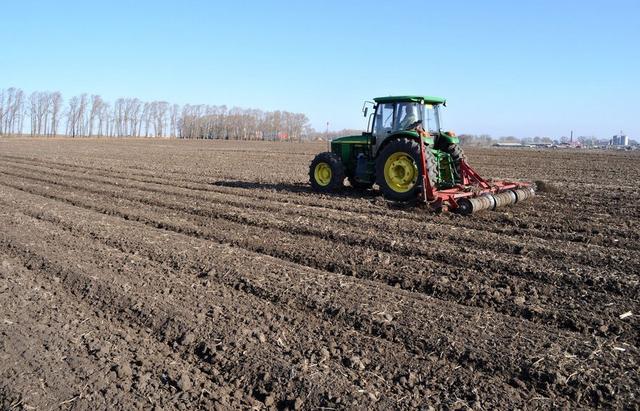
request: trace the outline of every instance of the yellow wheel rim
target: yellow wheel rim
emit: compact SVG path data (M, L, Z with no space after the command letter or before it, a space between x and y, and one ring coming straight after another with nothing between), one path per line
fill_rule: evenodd
M322 162L317 164L314 170L314 177L317 183L321 186L328 186L331 181L332 176L332 172L331 167L326 163Z
M384 175L387 185L394 191L400 193L406 192L412 189L416 183L419 174L417 165L411 156L404 152L397 152L388 157L385 163L384 170Z

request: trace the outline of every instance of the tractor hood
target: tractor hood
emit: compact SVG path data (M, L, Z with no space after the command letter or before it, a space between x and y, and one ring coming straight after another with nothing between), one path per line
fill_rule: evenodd
M369 140L367 136L365 135L356 135L352 136L347 136L343 137L335 138L331 140L332 144L334 143L349 144L368 144Z

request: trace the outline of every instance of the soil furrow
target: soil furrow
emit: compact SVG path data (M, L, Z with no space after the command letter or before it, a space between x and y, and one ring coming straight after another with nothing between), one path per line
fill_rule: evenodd
M484 224L480 226L472 224L466 224L466 220L447 221L441 218L433 223L429 222L426 218L412 218L403 215L400 220L411 221L421 226L428 225L428 230L447 227L457 227L462 226L471 230L477 230L477 236L491 232L500 237L508 236L513 237L516 241L522 238L522 233L525 229L528 235L539 238L541 242L549 244L544 251L553 253L557 245L548 243L551 239L556 243L563 243L570 242L587 244L591 246L613 247L624 251L640 249L640 237L637 230L621 230L608 226L597 230L591 229L584 220L575 223L576 227L569 230L564 226L548 227L534 222L533 224L516 221L509 218L505 220L501 213L499 217L504 227L497 230ZM233 191L217 185L206 184L197 181L177 182L165 177L143 174L143 179L129 173L111 169L83 166L71 165L64 163L53 163L65 170L75 170L79 168L94 175L152 184L169 185L178 188L208 193L215 193L235 195L245 198L256 199L255 190L247 193L242 193L243 189ZM279 202L282 211L282 204L289 204L304 205L304 209L319 210L314 214L338 211L333 216L345 215L345 211L352 211L344 208L319 207L317 202L313 205L308 202L292 201L291 197L277 198L270 196L258 196L262 199ZM50 164L45 165L40 162L26 159L17 158L12 161L20 161L24 164L52 167ZM373 209L369 212L378 211L374 215L390 216L384 209ZM298 195L309 190L303 186L296 190ZM300 208L290 208L292 212L301 213ZM236 201L234 205L243 206L243 201ZM247 184L247 189L260 184ZM399 220L397 211L394 216L394 221ZM270 209L261 203L260 207ZM108 172L102 174L99 170ZM379 219L381 223L387 220Z
M326 250L317 257L299 258L300 252L289 253L281 245L301 243L296 239L286 240L287 232L278 235L280 241L276 243L269 241L274 236L265 236L263 231L247 232L248 228L232 224L226 229L211 231L207 222L193 224L194 217L189 214L174 213L169 217L160 209L155 212L156 217L149 219L146 215L134 212L123 213L119 210L127 204L121 201L117 209L104 205L108 199L94 201L89 207L99 211L145 222L154 226L198 236L224 243L230 243L241 247L317 268L365 278L378 279L392 285L397 284L404 288L469 305L492 306L499 312L535 321L554 322L558 327L570 330L605 335L616 335L637 345L638 333L630 326L607 326L617 315L617 307L609 305L610 300L593 295L567 296L567 309L562 311L550 311L545 308L545 300L553 300L554 290L566 290L553 287L541 288L536 286L515 284L512 278L508 280L502 275L492 280L479 272L461 273L444 266L435 266L413 259L416 265L415 269L408 269L411 263L408 257L385 270L379 262L392 257L379 254L374 261L376 268L369 271L365 268L353 270L360 263L349 261L343 264L338 263L340 256L348 252L335 244L327 244ZM582 309L598 303L603 309L596 315ZM526 305L514 296L525 290L529 296ZM87 206L87 199L76 197L72 204ZM371 254L372 250L363 248L361 255ZM64 192L55 198L68 198L69 193ZM318 249L318 243L314 241L313 247ZM486 291L497 289L501 291Z
M331 296L331 305L324 311L337 317L349 320L362 329L369 327L371 332L382 329L388 331L381 337L413 342L407 347L425 353L441 353L490 372L512 372L519 369L519 377L533 381L537 390L548 390L551 395L556 388L549 388L549 374L545 371L531 369L533 362L537 368L540 358L564 358L558 364L545 362L543 368L560 366L562 370L571 373L572 368L586 366L582 362L599 361L599 358L589 358L597 339L590 343L571 339L565 334L558 341L555 333L546 336L552 343L537 342L541 330L533 330L529 327L518 327L495 316L483 319L489 313L473 310L460 312L454 315L445 313L443 304L435 311L443 313L438 319L434 318L434 305L426 300L416 299L402 291L385 290L374 297L365 297L374 290L369 285L358 282L345 285L346 279L329 281L326 286L332 291L320 292L322 303L326 307L325 296ZM481 344L477 335L492 335L500 342L499 349L503 348L502 343L511 346L521 344L528 349L512 347L524 357L511 361L522 361L519 365L504 363L498 365L489 359L497 346ZM264 266L261 274L269 277L262 280L261 286L281 283L281 289L288 289L294 279L290 274L277 272L282 269L281 262L262 260L260 266ZM310 277L300 279L301 287L310 286L317 290L326 285L317 282L336 275L328 274L309 273ZM394 320L390 327L383 327L376 323L386 323L384 318L376 321L376 312L404 313L401 317ZM357 300L368 303L355 303L370 314L364 315L343 307L353 304L354 295L358 295ZM455 329L464 334L458 338L448 334L433 334L433 330L441 327L449 331ZM417 321L424 323L420 330L405 326ZM198 261L198 254L185 256L187 261ZM405 298L390 298L386 295L391 291ZM167 249L154 242L154 251ZM449 310L459 310L454 306L447 306ZM577 356L580 361L566 360ZM202 247L189 247L189 250L196 250ZM476 341L483 346L474 348ZM216 253L218 260L224 253ZM302 301L308 301L308 297L304 297ZM443 337L447 343L443 346ZM169 237L164 240L171 242ZM391 329L392 335L387 334ZM197 242L202 240L192 239Z
M231 199L207 199L203 202L193 196L187 208L182 200L189 193L175 193L170 191L158 190L167 198L180 196L180 202L154 202L150 204L186 211L207 217L220 218L266 228L275 228L287 232L294 232L332 240L346 242L350 245L374 247L379 250L407 255L418 252L424 257L432 260L451 264L447 248L442 249L442 240L447 240L464 250L466 259L473 260L472 264L461 265L461 261L455 261L456 265L466 268L476 268L481 265L488 269L501 270L495 257L478 264L486 253L487 248L497 253L514 254L507 256L501 263L503 268L508 267L514 271L523 271L546 282L558 280L547 278L546 272L532 272L532 266L522 266L517 270L513 270L514 265L518 265L517 256L525 254L531 259L535 259L536 255L545 255L549 257L567 257L554 250L529 243L525 246L520 243L506 243L497 239L489 243L485 235L481 240L476 236L465 237L463 232L457 231L455 235L431 233L431 226L423 227L419 237L413 240L410 246L403 246L394 240L385 240L384 235L372 237L370 229L358 229L354 228L347 233L333 229L326 223L312 220L304 220L302 225L299 218L293 225L271 213L262 214L248 207L249 211L238 208L232 212L226 211L230 208L229 203L235 205ZM580 253L571 255L573 261L579 261L589 268L603 264L609 273L616 266L625 267L627 262L637 258L634 254L618 254L614 260L607 259L602 250L595 248L591 248L586 251L581 249L576 250ZM136 192L144 191L157 192L157 189L109 181L89 179L94 182L114 186L121 190L125 187L133 188ZM597 286L625 292L626 288L612 284L599 284L608 280L600 276L590 278L586 286L590 287L595 281ZM378 227L385 232L393 230L402 232L402 227L398 225ZM149 203L148 197L130 197L128 192L124 196L129 199ZM632 273L632 278L623 280L627 286L638 280ZM39 178L43 181L58 184L68 184L58 180ZM575 284L576 276L566 275L571 283ZM71 179L84 179L77 176L62 176ZM71 187L79 189L82 185L72 184ZM258 219L253 218L248 212L258 215ZM215 203L223 207L216 210ZM426 239L427 248L421 246ZM636 293L630 289L631 295ZM445 243L445 247L452 246Z
M208 189L202 183L197 186L176 184L164 178L154 177L140 179L127 173L111 170L106 173L101 173L89 167L82 167L86 171L80 174L62 175L111 184L110 178L122 181L130 187L162 194L176 194L176 189L185 197L212 202L222 201L237 207L259 209L272 212L277 211L284 214L299 215L315 218L322 217L327 219L327 212L331 213L332 220L357 228L362 226L362 218L354 218L353 213L335 212L330 209L318 209L312 206L304 207L282 207L282 203L274 204L259 202L233 199L228 197L234 193L215 191ZM446 231L455 228L441 220L432 221L412 220L413 224L403 224L405 219L375 219L375 226L383 230L397 229L403 226L410 227L414 230L421 230L422 235L427 235L431 238L446 239L450 241L465 242L471 245L486 245L487 236L495 238L490 246L501 248L509 247L509 243L504 240L504 235L511 235L515 241L522 240L522 233L517 231L510 234L503 231L499 234L488 233L485 229L477 229L467 237L460 237L466 233L458 231L453 235ZM591 250L603 250L612 247L620 248L625 253L629 253L631 248L639 246L633 238L627 238L623 245L609 240L612 236L623 234L608 232L602 233L583 228L579 229L569 237L551 238L547 236L537 236L540 241L534 242L529 238L526 243L537 252L554 258L562 254L557 250L561 243L566 245L566 241L587 244ZM592 257L592 253L583 253L582 245L578 245L572 258L589 265L596 263L601 259ZM76 168L64 164L61 170L50 165L36 162L22 162L21 164L43 167L45 172L58 171L68 171L76 174ZM529 234L536 231L524 224L518 224L522 229L527 228ZM637 234L635 230L631 233L623 233L625 238L630 234ZM479 242L480 231L485 244ZM639 253L635 253L629 258L637 258ZM224 194L223 201L218 194ZM95 178L103 176L105 180ZM474 230L466 225L466 229ZM169 185L173 190L167 189ZM93 177L88 176L87 171Z
M169 287L169 294L160 302L133 291L142 289L154 291L152 286L161 284L149 276L141 277L138 284L135 277L113 277L115 272L107 271L93 264L91 259L76 262L76 270L63 267L66 256L45 257L46 249L40 249L27 237L15 233L5 234L0 239L0 244L5 250L25 260L27 265L50 277L57 278L78 298L89 301L119 318L151 329L155 338L168 345L173 344L174 350L195 361L203 363L202 368L206 370L211 366L211 375L235 376L231 382L241 378L241 398L236 395L223 399L224 403L235 400L236 406L254 406L252 396L265 400L266 394L254 393L253 389L259 390L264 373L269 372L272 377L281 381L288 380L291 369L301 374L305 365L303 353L296 353L292 351L296 344L295 331L278 333L260 326L260 317L270 314L263 311L254 311L261 316L248 316L250 305L243 307L219 305L220 301L214 297L221 297L231 304L238 299L216 289L216 284L208 285L207 296L213 299L210 304L197 304L197 299L183 300L177 284ZM307 378L301 380L297 390L317 398L310 398L309 402L321 407L332 400L326 394L315 392L314 387L323 385L308 372ZM333 380L342 380L340 386L351 386L350 390L334 391L333 395L355 404L359 398L351 398L348 394L362 388L353 386L344 379L346 372L330 375ZM98 261L118 269L117 255L108 260L108 256L102 255ZM274 330L287 330L286 322L292 327L304 321L286 321L273 327ZM342 367L342 363L331 364L335 359L325 359L328 371ZM278 336L288 342L286 349L277 345ZM263 361L271 367L267 370L255 366ZM190 285L182 283L181 289L193 290ZM289 354L273 357L281 351ZM278 398L286 405L288 398ZM366 395L361 401L372 401ZM286 310L280 316L288 318ZM139 270L140 275L147 274L144 270ZM198 368L196 364L192 364L190 369ZM282 362L288 357L292 362ZM47 230L55 237L55 231ZM86 251L93 251L90 245ZM223 391L219 386L215 391ZM192 309L189 303L196 304ZM276 320L272 313L270 319Z
M309 398L318 382L311 378L306 387L296 387L306 393L309 403L324 406L373 402L382 407L391 406L389 394L415 403L415 383L424 381L427 390L434 384L471 381L476 377L465 368L455 367L435 358L424 358L402 353L394 343L376 343L375 351L371 340L359 338L353 334L347 336L344 331L327 329L320 324L307 328L308 318L291 311L290 304L282 302L280 312L237 296L226 296L226 304L242 300L247 307L226 306L224 302L214 298L209 308L200 303L196 312L206 312L205 322L209 316L216 324L213 330L189 320L190 316L168 301L186 303L179 288L191 290L195 287L171 279L162 283L149 275L155 268L145 266L144 270L138 270L140 279L131 276L132 272L126 266L134 263L131 252L120 258L112 253L101 255L104 250L96 249L84 240L88 258L76 262L77 270L64 269L60 262L65 256L57 256L53 259L45 258L46 247L39 249L34 245L29 236L11 232L0 238L0 246L26 260L26 265L50 277L57 278L81 300L89 300L112 315L118 315L121 320L129 320L151 329L158 340L168 345L173 344L173 351L185 357L198 357L206 363L201 369L214 377L220 373L245 376L242 380L244 386L243 397L237 404L253 404L251 396L265 397L256 391L265 390L261 381L268 372L274 380L288 380L289 376L277 374L294 369L300 376L318 373L312 368L317 367L330 373L333 380L352 373L352 369L369 372L370 381L365 388L361 383L351 391L365 390L369 395L350 397L348 392L323 393L319 398ZM271 369L236 369L227 358L240 355L240 362L256 364L261 361L248 359L257 345L258 356L275 350L267 345L275 340L290 358L303 358L290 366L284 367L265 358ZM204 286L208 297L216 297L215 286L225 282L213 281L229 277L230 290L245 292L256 279L234 278L228 272L235 269L229 266L216 274L209 270ZM137 293L118 289L146 289L152 292L154 287L171 289L161 303L143 298ZM228 324L237 332L235 340L232 336L211 335L225 327L223 323L232 323L234 316L238 318L235 324ZM252 318L268 318L281 324L266 329L250 322ZM317 347L313 349L295 336L316 332ZM391 370L411 369L414 382L397 384L409 374L393 375ZM478 395L469 396L464 389L451 387L464 398L478 400ZM48 229L45 242L58 240L56 231ZM252 288L248 295L266 295L267 290ZM503 390L511 391L512 387L496 379L494 386L503 386ZM196 335L194 341L184 342L186 332ZM186 273L181 270L172 278L178 279ZM227 405L229 398L221 397L216 399ZM321 348L323 344L331 350L326 355ZM305 352L296 352L297 347L307 346ZM37 221L31 224L42 227L45 222ZM22 219L17 219L20 225L30 224ZM209 363L216 368L213 372L206 367ZM200 341L198 335L207 334L206 339ZM288 404L288 399L279 399L281 404ZM379 391L386 387L392 392L386 393ZM385 362L378 359L378 355L385 355ZM343 371L333 375L336 370L343 367ZM220 387L215 392L228 392ZM489 402L489 394L481 402ZM211 265L220 265L213 261L207 261ZM100 265L94 265L93 261L101 261ZM74 244L66 242L71 250ZM341 322L337 316L332 322ZM102 267L110 267L107 273Z
M0 254L0 270L0 301L4 311L4 321L0 328L11 328L12 332L4 332L5 338L1 341L3 356L14 356L24 359L19 366L6 361L0 362L0 380L31 387L21 395L22 408L28 409L35 403L51 409L60 407L62 397L76 408L120 408L132 406L126 394L132 393L135 407L169 406L178 389L162 381L162 374L172 374L174 378L181 372L193 368L174 355L167 344L149 344L149 337L145 328L131 327L129 322L118 321L95 305L77 299L60 285L58 276L44 275L38 269L30 270L24 267L22 261ZM200 387L211 392L219 390L204 378ZM73 377L75 384L55 378L60 372ZM34 319L39 323L35 326L29 325ZM26 375L22 367L28 367ZM27 265L33 265L32 259Z

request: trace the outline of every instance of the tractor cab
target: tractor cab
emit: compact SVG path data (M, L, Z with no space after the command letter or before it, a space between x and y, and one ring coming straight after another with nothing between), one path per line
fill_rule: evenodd
M370 114L368 131L366 134L370 135L375 154L381 146L383 146L387 138L410 132L420 126L430 135L425 142L433 145L433 139L441 134L440 111L445 100L437 97L401 96L398 97L382 97L374 99L374 113Z

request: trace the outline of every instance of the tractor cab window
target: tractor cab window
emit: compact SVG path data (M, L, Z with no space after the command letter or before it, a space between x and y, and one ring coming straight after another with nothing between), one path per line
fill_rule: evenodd
M384 139L388 135L398 131L407 130L418 121L422 121L422 126L428 133L438 133L440 129L438 106L429 104L422 104L415 102L401 102L397 103L387 103L378 105L375 116L373 133L376 137Z
M430 133L438 133L440 130L439 111L437 106L427 104L423 105L423 106L423 128Z
M422 120L423 116L421 104L408 102L409 103L399 103L398 108L397 125L394 130L408 130L412 124Z
M378 136L384 138L385 135L392 132L394 129L394 115L395 109L394 104L382 104L377 107L375 122L375 128L374 133Z

